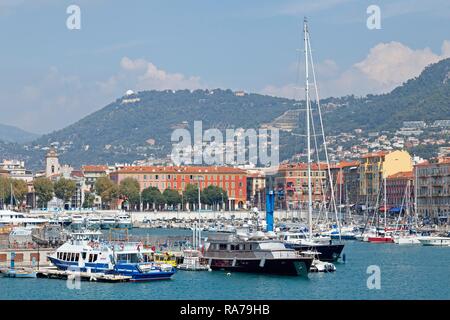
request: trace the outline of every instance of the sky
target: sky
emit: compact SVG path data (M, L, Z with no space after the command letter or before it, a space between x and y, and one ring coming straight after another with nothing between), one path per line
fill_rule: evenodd
M388 92L408 79L419 75L425 66L450 56L450 1L446 0L309 0L228 0L224 1L204 0L70 0L0 0L0 123L17 126L28 131L41 134L60 129L103 107L123 95L127 90L220 88L238 90L291 98L301 98L303 41L302 34L303 17L308 17L316 73L321 97ZM377 5L380 9L380 29L368 29L367 24L369 5ZM80 7L80 29L68 29L67 20L73 13L66 10L71 4Z

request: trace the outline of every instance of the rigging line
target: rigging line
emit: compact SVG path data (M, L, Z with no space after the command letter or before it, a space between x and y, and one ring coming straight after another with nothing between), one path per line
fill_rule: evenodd
M313 131L314 143L316 156L317 160L318 168L318 173L320 173L321 168L320 157L317 139L317 136L315 128L314 118L312 114L313 113L310 113L311 117L311 122ZM325 204L326 199L323 186L321 181L320 188L321 186L322 196L322 203ZM321 209L320 208L319 213L317 219L316 224L318 224L320 217L321 213ZM327 212L325 212L326 216L326 220L328 220L328 216ZM323 205L320 207L323 208Z
M329 164L329 159L326 140L325 137L325 133L323 125L323 120L321 111L319 95L316 76L315 73L314 63L311 50L309 31L306 35L309 46L311 65L314 85L316 97L316 102L318 110L321 129L322 133L325 152L326 161L328 165L328 175L330 183L330 187L331 201L335 212L335 216L338 228L339 239L341 242L341 227L340 222L338 218L337 208L335 199L334 194L334 189L333 184L331 178L331 170Z

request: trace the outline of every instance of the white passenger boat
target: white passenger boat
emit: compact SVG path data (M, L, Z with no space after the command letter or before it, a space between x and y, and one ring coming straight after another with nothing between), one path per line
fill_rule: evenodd
M131 229L133 227L130 215L126 214L119 214L117 217L116 221L117 225L117 228L127 229Z
M81 229L85 227L85 217L81 215L77 214L73 214L71 217L71 225L70 225L73 230L77 230Z
M95 230L100 229L101 225L101 221L100 217L95 215L91 215L91 216L86 217L86 227L90 229Z
M17 225L29 227L35 226L39 226L49 222L49 221L50 220L41 218L27 217L22 213L17 212L9 210L0 210L0 225Z
M101 229L106 230L117 227L116 226L116 218L113 216L106 216L102 218L101 219L101 226L100 224Z
M66 270L76 272L85 272L127 276L131 277L130 281L144 281L170 279L172 275L176 272L175 268L169 264L162 264L153 262L152 254L153 250L144 248L141 243L114 243L104 242L100 240L101 232L97 231L80 231L82 232L73 233L71 239L60 247L53 253L48 256L51 263L56 266L58 270Z

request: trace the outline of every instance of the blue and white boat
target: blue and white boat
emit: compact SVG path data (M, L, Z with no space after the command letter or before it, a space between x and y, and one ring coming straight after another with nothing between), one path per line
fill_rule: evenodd
M97 231L84 231L73 233L71 239L60 247L52 254L47 257L59 270L99 273L116 275L131 276L130 281L144 281L170 279L177 270L171 265L154 262L152 249L144 249L141 243L120 243L114 244L100 241L101 232Z

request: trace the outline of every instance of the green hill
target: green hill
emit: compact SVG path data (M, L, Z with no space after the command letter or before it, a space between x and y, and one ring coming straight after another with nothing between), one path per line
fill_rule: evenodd
M232 128L259 128L264 124L287 126L294 125L293 132L281 131L281 160L291 157L294 153L302 151L302 144L297 134L303 130L303 112L294 112L303 104L292 100L256 94L237 95L232 90L210 90L146 91L122 97L98 111L61 130L43 136L28 144L8 143L0 143L0 153L5 157L18 157L24 159L31 168L42 168L46 148L51 144L57 145L62 162L77 166L89 163L101 163L130 162L151 157L164 157L171 152L170 136L175 128L184 127L191 129L195 120L203 120L203 130L213 127L221 129ZM430 121L450 118L450 59L445 59L426 68L419 77L407 81L401 86L386 94L361 97L349 96L338 98L329 98L322 101L324 109L324 121L327 134L350 132L359 127L365 132L388 130L395 132L406 120L421 120Z

